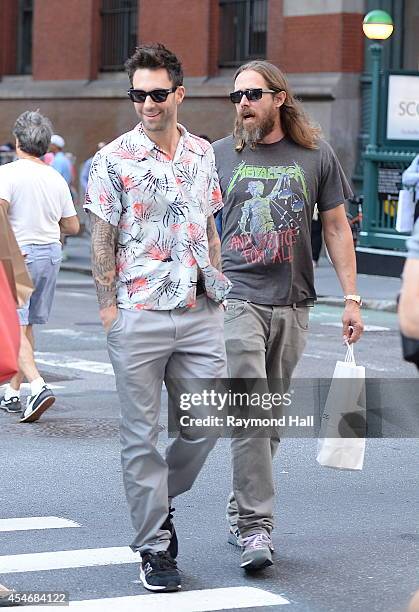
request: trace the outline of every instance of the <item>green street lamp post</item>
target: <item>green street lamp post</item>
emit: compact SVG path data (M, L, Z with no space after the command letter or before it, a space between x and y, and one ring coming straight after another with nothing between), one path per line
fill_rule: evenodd
M373 10L366 15L363 21L363 29L364 33L370 40L375 41L368 47L372 57L371 107L369 142L366 148L366 155L364 161L364 176L363 187L364 197L363 228L360 239L361 245L365 242L362 237L362 234L368 234L371 228L371 220L374 216L376 204L377 174L378 171L376 162L371 157L377 152L378 146L378 126L380 95L380 80L382 45L376 41L385 40L391 36L394 28L392 19L390 15L384 11L380 10Z

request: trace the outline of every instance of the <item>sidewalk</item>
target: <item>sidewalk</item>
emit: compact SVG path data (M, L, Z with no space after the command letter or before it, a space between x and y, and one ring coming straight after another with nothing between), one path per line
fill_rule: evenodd
M365 275L358 275L358 290L363 299L364 308L396 312L396 299L400 290L401 282L399 278ZM342 306L343 302L342 292L333 267L329 263L324 257L320 262L320 266L315 269L315 285L319 303ZM86 235L82 237L69 238L65 250L69 258L61 264L61 270L91 276L90 251L90 237ZM78 284L83 284L82 277ZM91 284L85 279L86 283ZM76 283L78 281L69 281Z

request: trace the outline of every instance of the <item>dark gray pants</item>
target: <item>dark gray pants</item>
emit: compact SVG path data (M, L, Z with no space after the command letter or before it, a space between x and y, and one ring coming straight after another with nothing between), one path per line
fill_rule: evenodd
M124 484L132 521L136 535L131 547L135 551L165 551L169 544L169 532L160 528L168 513L168 500L190 489L217 438L194 437L178 435L167 449L165 459L156 449L162 385L165 380L169 395L171 391L171 380L226 377L226 363L223 333L223 308L202 295L198 297L196 308L189 309L185 308L168 311L119 309L119 316L108 332L108 350L115 374L117 388L121 405L121 453Z
M229 375L233 378L255 378L268 379L281 379L283 383L283 392L287 390L294 369L304 349L308 327L309 311L308 307L266 306L230 298L225 316L225 337ZM269 438L252 437L232 439L233 492L230 496L227 508L227 518L232 529L238 527L242 538L266 530L269 534L273 527L273 511L274 489L272 461L279 444L279 436Z

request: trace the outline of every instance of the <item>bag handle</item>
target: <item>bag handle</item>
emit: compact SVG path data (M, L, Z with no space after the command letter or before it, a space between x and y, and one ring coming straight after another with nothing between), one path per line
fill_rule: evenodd
M356 364L354 354L354 349L353 344L348 344L350 343L346 340L345 339L345 343L347 347L347 350L344 362L356 366Z

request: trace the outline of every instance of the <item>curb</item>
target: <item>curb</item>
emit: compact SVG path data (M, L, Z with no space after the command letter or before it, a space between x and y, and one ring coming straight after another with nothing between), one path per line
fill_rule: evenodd
M370 299L366 298L368 299L363 299L362 307L363 309L390 312L397 313L397 304L396 300L388 300ZM333 297L325 296L317 296L317 303L331 306L335 306L343 308L344 304L342 299Z

